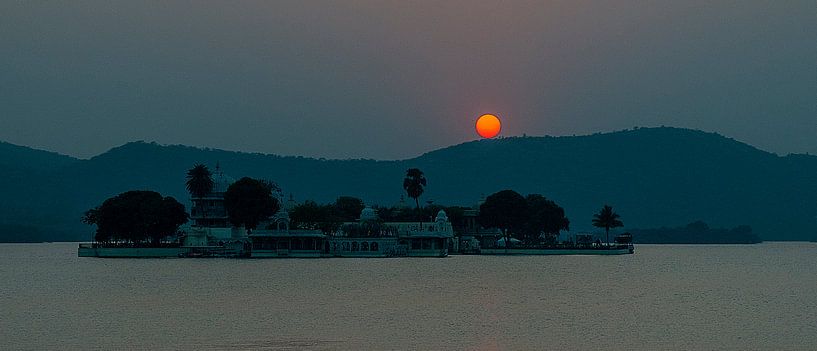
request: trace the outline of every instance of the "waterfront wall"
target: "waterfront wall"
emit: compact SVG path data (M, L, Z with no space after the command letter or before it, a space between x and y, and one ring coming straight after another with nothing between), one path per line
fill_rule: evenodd
M286 258L353 257L397 257L401 256L418 257L445 257L448 253L447 248L429 249L409 249L396 243L396 238L366 238L367 246L362 245L362 239L344 238L339 240L333 240L330 252L326 254L320 250L291 250L287 249L269 250L252 250L251 257L257 258ZM187 247L165 248L123 248L119 247L107 248L88 245L81 245L78 249L78 257L135 258L150 258L181 257L197 253L200 249ZM499 249L480 249L479 254L485 255L620 255L632 253L629 248L612 249ZM211 251L218 257L226 257L227 251ZM375 249L372 251L372 243L376 243ZM357 245L357 250L351 250ZM362 250L365 246L369 250Z
M104 248L80 247L78 250L78 257L98 257L121 258L151 258L174 257L178 257L182 254L186 254L189 249L180 247L174 248Z
M253 249L251 253L250 257L255 258L318 258L322 257L321 250L291 250L287 249L273 250L265 250Z
M536 249L503 249L481 249L479 253L485 255L619 255L631 253L629 248L615 249Z

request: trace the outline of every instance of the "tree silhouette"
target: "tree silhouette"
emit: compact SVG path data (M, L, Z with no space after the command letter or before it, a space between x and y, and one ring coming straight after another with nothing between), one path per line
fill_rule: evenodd
M336 200L332 207L335 212L343 221L347 221L349 222L354 221L358 218L365 206L362 200L358 198L349 196L339 196Z
M212 174L208 168L208 167L202 164L197 164L189 170L188 169L186 180L187 178L186 185L187 191L195 198L201 198L211 193L214 186L214 182L212 178Z
M294 207L290 213L291 225L296 228L312 230L320 230L325 234L332 234L338 230L344 221L342 217L338 214L334 205L330 204L324 205L320 205L313 201L308 200Z
M503 190L488 196L485 201L480 207L479 220L481 225L488 227L498 228L502 230L505 241L505 249L509 247L510 238L513 233L517 233L523 229L527 219L527 205L524 197L518 193L512 190Z
M186 178L186 187L188 191L193 199L201 199L212 192L214 186L214 182L212 178L212 174L208 168L208 167L202 164L195 164L194 167L188 170ZM205 225L209 227L207 224L207 209L204 205L206 202L202 200L198 202L194 201L194 206L198 205L200 211L204 220ZM195 213L195 208L190 210Z
M403 187L409 197L415 199L416 207L418 214L420 213L419 198L424 193L424 188L427 184L426 178L421 170L417 168L411 168L406 171L406 175L403 182ZM419 219L420 226L422 229L422 217L420 214Z
M605 228L607 245L609 246L609 231L611 228L622 227L623 223L619 218L621 216L614 212L612 207L608 205L604 205L604 206L599 213L595 214L592 223L595 227Z
M569 230L569 220L565 215L564 209L553 201L546 198L539 194L530 194L525 198L527 205L527 219L523 234L523 240L529 242L537 241L541 232L545 234L548 242L553 242L561 230Z
M276 213L280 208L279 200L272 196L272 192L277 186L273 183L269 181L262 181L254 179L248 177L244 177L229 186L224 196L224 202L230 222L236 226L245 226L248 234L257 227L258 223Z
M151 191L129 191L105 200L100 206L87 211L83 217L83 222L87 224L95 224L97 228L95 238L96 242L109 242L113 240L137 243L148 241L154 244L159 244L162 239L177 234L180 226L188 221L188 216L183 205L171 197L162 197L159 193Z

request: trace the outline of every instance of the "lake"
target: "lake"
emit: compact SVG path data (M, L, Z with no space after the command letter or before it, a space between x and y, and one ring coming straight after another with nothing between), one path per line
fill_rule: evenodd
M755 245L637 245L635 255L611 256L453 256L446 258L333 259L112 259L76 258L76 243L0 244L0 350L82 349L257 350L532 350L544 349L685 350L812 350L817 348L817 243L766 243Z

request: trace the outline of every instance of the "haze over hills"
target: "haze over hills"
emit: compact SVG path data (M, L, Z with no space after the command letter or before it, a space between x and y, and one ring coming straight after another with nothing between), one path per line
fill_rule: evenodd
M749 224L763 240L814 240L817 227L817 157L806 155L779 156L716 134L678 128L642 128L633 130L573 137L516 137L468 142L427 153L412 159L392 161L358 160L330 160L245 153L138 142L129 143L87 160L79 159L4 143L0 144L0 190L4 195L0 201L0 241L89 240L93 229L78 222L82 212L100 203L107 197L132 189L150 189L175 197L185 204L189 202L184 186L185 171L199 161L213 168L218 162L225 173L235 178L246 176L265 178L278 182L286 194L293 194L298 201L310 199L325 203L341 195L358 196L369 204L392 205L402 196L402 178L407 168L418 167L426 173L430 185L421 200L450 205L473 205L482 195L505 189L513 189L523 193L540 193L565 207L573 231L589 231L592 214L605 203L611 204L622 216L626 226L643 228L680 225L700 220L721 228Z

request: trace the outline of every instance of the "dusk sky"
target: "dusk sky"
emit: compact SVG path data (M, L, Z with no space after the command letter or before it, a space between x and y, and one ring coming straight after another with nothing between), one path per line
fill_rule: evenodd
M335 158L399 159L478 138L472 124L481 113L495 113L503 119L503 135L570 135L663 125L715 131L775 153L817 153L817 4L813 1L504 1L188 1L103 1L5 1L0 4L0 140L86 158L127 142L142 140L256 152Z

